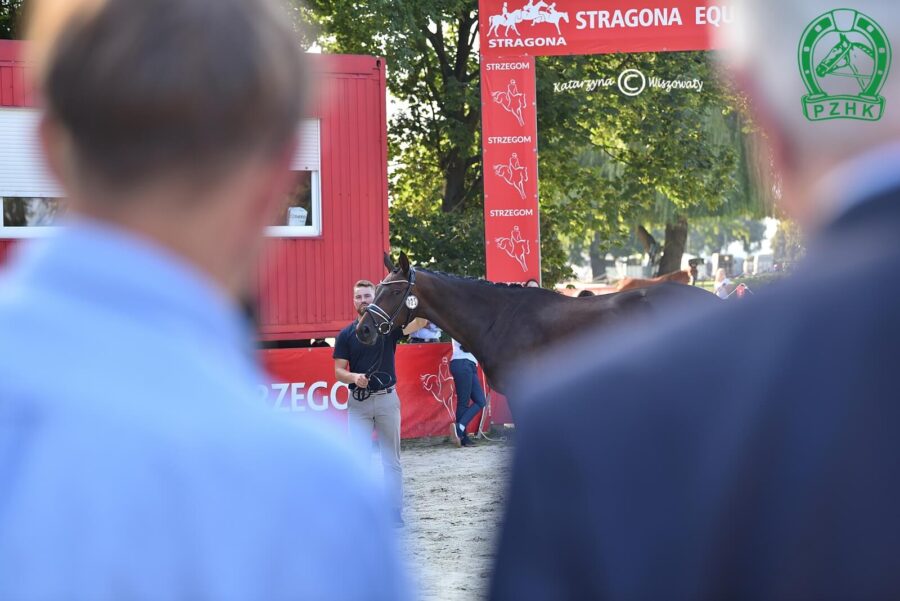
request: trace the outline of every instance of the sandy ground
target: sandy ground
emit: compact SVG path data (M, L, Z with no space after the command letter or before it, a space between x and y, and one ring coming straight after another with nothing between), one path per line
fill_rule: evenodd
M407 560L420 600L429 601L481 600L486 596L496 537L506 490L506 476L512 449L511 443L478 440L478 447L457 448L446 439L431 439L427 441L413 441L403 445L401 458L404 469L406 527L402 530Z

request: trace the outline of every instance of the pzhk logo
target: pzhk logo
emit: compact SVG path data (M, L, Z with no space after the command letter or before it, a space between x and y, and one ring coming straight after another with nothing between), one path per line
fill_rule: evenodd
M804 115L811 121L845 118L872 121L880 120L884 111L884 98L879 95L888 75L891 62L891 47L883 29L869 17L851 9L838 9L817 17L804 31L799 48L799 62L801 75L809 93L803 100Z

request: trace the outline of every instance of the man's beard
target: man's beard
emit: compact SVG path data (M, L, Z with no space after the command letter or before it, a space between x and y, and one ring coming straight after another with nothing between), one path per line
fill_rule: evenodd
M364 305L361 305L361 306L357 308L357 311L360 316L363 316L366 312L366 310L368 306L368 304Z

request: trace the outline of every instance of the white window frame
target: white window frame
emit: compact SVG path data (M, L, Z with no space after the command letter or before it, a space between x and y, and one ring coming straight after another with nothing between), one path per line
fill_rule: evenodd
M41 111L31 108L0 108L0 170L0 199L11 197L40 198L61 198L62 191L45 166L38 142L38 124ZM18 239L43 237L59 231L59 226L5 226L2 221L2 212L0 212L0 239Z
M40 238L55 234L63 228L57 225L31 226L7 226L2 223L3 216L2 213L3 208L0 204L0 239L21 239ZM6 198L14 198L14 196L0 196L0 202ZM62 198L60 197L39 197L31 196L25 198Z
M0 197L51 198L62 198L62 191L45 166L39 146L37 128L41 110L30 108L0 108ZM294 171L311 171L311 198L309 226L270 226L266 228L266 236L277 238L318 237L322 235L322 205L320 121L316 119L305 119L298 125L297 132L299 141L298 149L291 166ZM60 226L5 226L2 222L2 206L0 206L0 239L17 239L38 238L53 234L61 230Z
M297 171L311 171L311 192L310 225L302 226L268 226L266 229L266 236L276 238L307 237L319 237L322 233L321 185L320 182L320 170L313 170L301 169Z
M296 171L311 171L311 186L310 225L302 226L270 226L266 228L266 236L274 238L318 237L322 235L321 152L320 120L316 119L304 119L297 128L298 148L292 163L292 169Z

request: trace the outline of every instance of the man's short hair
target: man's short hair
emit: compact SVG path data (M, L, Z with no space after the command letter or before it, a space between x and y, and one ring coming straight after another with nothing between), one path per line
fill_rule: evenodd
M287 15L271 0L37 0L30 15L29 27L37 86L49 115L71 135L75 177L117 187L143 184L164 176L177 176L202 185L214 180L251 156L275 155L287 148L301 117L305 72L301 50Z
M374 290L375 286L371 281L365 279L361 279L356 282L354 286L354 289L366 287L373 288Z

